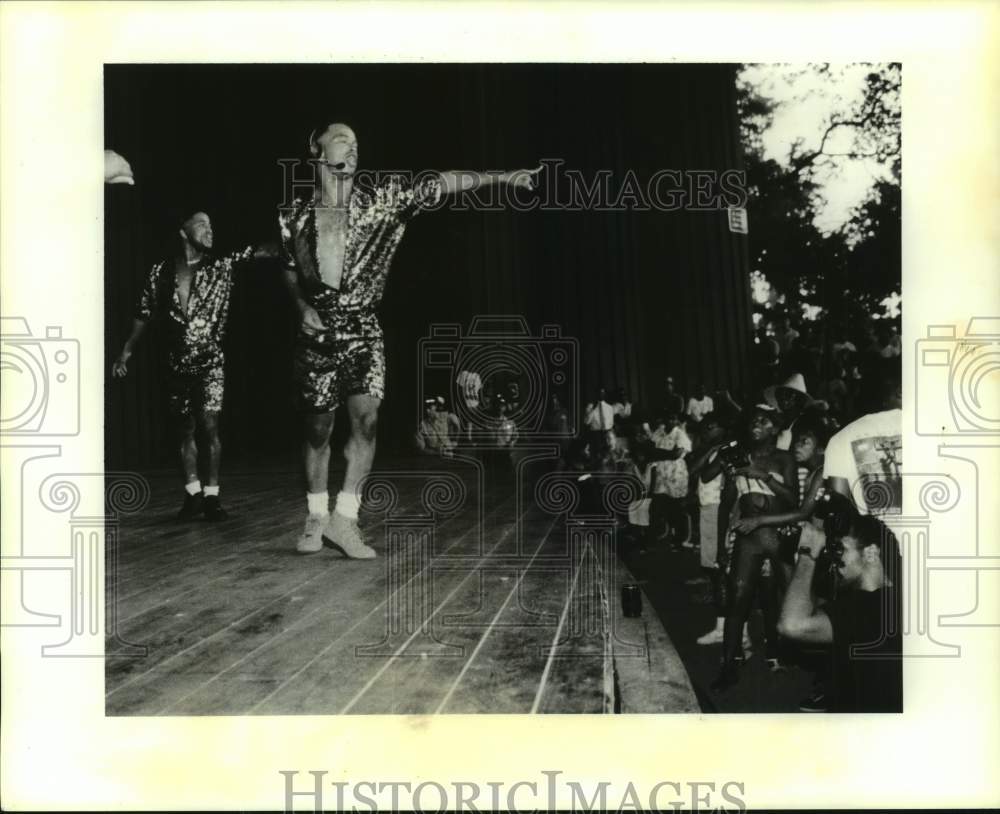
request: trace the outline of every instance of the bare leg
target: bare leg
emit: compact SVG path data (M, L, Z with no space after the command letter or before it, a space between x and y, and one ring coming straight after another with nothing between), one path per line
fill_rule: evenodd
M742 648L743 631L750 615L760 579L760 571L764 557L759 543L751 534L738 539L733 554L733 561L730 573L729 606L724 625L724 666L731 667Z
M357 521L359 502L357 491L360 482L371 470L375 449L375 436L379 399L365 395L356 395L348 397L347 404L348 413L351 423L351 435L344 449L347 465L344 481L333 512L325 529L323 538L348 557L358 559L370 559L376 556L375 550L366 543ZM302 545L298 550L308 553L312 546Z
M183 505L176 517L180 520L191 520L201 515L203 508L203 496L198 474L198 451L196 439L196 422L193 416L187 415L180 418L177 425L181 463L185 482L185 490L186 494Z
M351 425L351 435L344 449L347 465L342 491L349 494L354 494L361 480L370 472L374 459L376 440L377 415L381 399L366 395L355 395L348 397L347 407Z
M195 421L193 416L188 415L182 417L179 421L178 429L179 439L179 447L182 469L186 484L192 483L199 480L198 473L198 453L195 435Z
M305 440L303 445L305 471L308 493L326 493L327 488L330 454L329 443L334 424L334 412L305 415Z
M221 441L219 435L219 412L206 412L200 415L201 426L208 448L207 486L217 486L219 482L221 455Z

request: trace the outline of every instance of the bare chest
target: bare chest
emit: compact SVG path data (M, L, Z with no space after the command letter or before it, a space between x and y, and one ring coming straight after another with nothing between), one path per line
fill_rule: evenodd
M176 290L182 313L187 315L194 272L189 268L183 268L176 273Z
M339 289L344 269L348 232L348 209L343 207L325 207L316 209L315 217L317 262L322 279L329 286Z

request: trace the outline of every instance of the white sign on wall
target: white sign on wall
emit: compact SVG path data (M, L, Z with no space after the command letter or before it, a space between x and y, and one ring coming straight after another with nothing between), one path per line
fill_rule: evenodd
M728 221L730 231L735 233L748 234L748 225L747 210L742 207L731 207L728 208Z

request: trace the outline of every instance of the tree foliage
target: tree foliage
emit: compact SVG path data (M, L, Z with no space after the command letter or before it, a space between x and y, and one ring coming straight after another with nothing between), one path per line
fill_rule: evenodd
M742 80L738 84L738 102L747 169L749 232L752 268L763 274L788 312L799 314L802 305L820 306L829 315L848 322L863 314L880 313L882 300L900 291L901 259L900 152L900 67L896 64L871 66L864 78L862 94L848 102L837 96L819 133L793 139L786 161L764 158L764 135L771 126L778 104L765 89ZM839 229L825 233L816 226L816 216L824 202L823 179L853 161L865 161L882 169L862 202ZM808 88L792 103L805 102L816 87L835 78L829 65L809 65L792 75L792 81Z

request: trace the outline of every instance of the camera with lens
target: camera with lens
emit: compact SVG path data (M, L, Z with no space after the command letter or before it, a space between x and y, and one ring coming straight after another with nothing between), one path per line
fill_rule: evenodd
M823 521L824 529L827 539L826 547L832 556L836 555L842 547L841 537L849 532L857 512L851 499L837 492L822 488L818 492L815 502L814 517Z
M744 468L750 466L751 462L749 452L736 440L732 440L720 448L718 452L718 458L722 466L727 469L734 470Z

